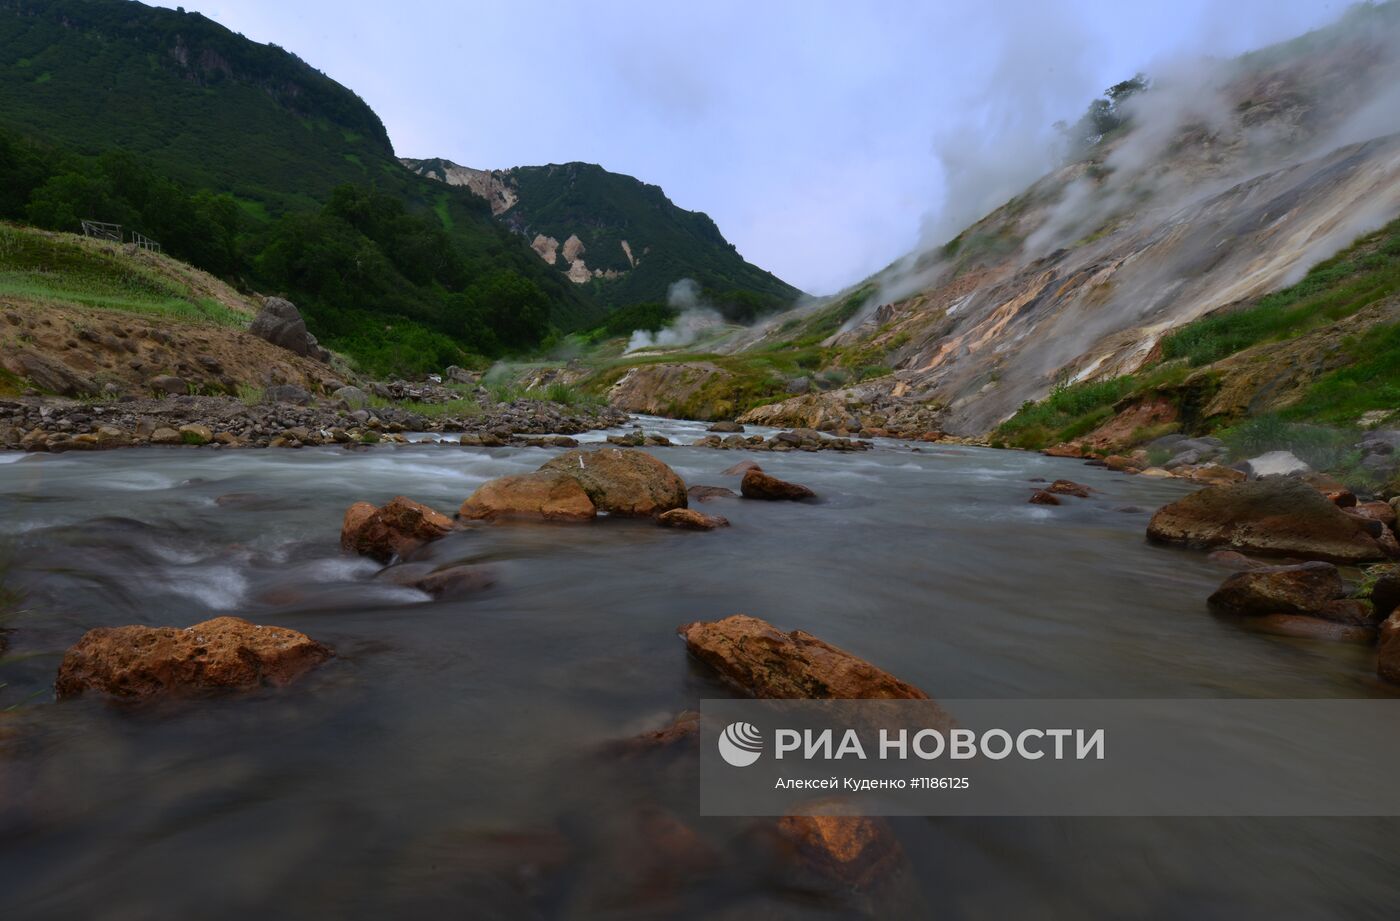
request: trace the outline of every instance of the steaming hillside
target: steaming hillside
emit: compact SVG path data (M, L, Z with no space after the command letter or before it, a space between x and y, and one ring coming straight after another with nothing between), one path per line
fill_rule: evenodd
M707 214L685 210L672 203L660 187L581 162L488 171L469 168L441 159L403 159L402 163L415 173L452 185L467 187L487 201L498 220L527 239L540 259L574 284L583 295L606 307L664 301L670 284L689 277L720 299L739 297L752 300L757 313L793 304L802 292L744 259Z
M1065 164L946 243L913 254L819 308L776 318L748 336L740 351L820 346L828 367L889 369L891 373L848 387L789 400L753 411L753 420L811 424L849 417L853 408L879 406L884 413L901 406L936 412L936 425L954 434L984 433L1059 384L1122 375L1159 356L1163 335L1182 325L1295 282L1315 263L1400 214L1400 35L1400 4L1356 8L1333 27L1227 62L1200 64L1158 77L1148 88L1099 103L1103 133L1089 132Z

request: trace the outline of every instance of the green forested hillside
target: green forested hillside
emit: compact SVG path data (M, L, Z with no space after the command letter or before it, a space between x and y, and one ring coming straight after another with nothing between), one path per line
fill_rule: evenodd
M591 324L603 313L529 250L527 242L493 221L485 203L475 195L413 175L400 167L379 118L355 94L278 47L252 42L197 14L152 8L131 0L0 0L0 182L0 216L70 232L82 217L119 223L156 238L172 253L245 286L297 299L317 335L378 372L428 370L445 357L533 347L551 331Z
M585 298L608 309L665 300L670 284L687 277L699 282L710 300L732 319L745 323L760 313L790 306L802 293L770 273L746 261L724 237L710 216L675 206L661 188L589 163L573 163L518 167L492 174L518 197L514 204L497 217L528 240L540 236L553 238L561 247L573 235L583 244L582 258L591 277L576 285ZM456 166L450 161L430 159L405 162L423 175L442 176ZM570 265L559 251L554 267L558 274L568 273Z

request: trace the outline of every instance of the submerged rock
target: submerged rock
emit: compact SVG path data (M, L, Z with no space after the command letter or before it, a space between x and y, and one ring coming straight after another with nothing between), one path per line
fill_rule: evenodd
M783 633L763 620L745 615L734 615L717 621L688 623L677 630L692 655L714 669L727 682L753 697L777 699L928 699L928 695L862 659L802 631Z
M346 511L342 528L341 543L342 549L385 562L395 557L402 557L426 543L441 538L455 528L453 521L444 514L401 496L378 508L367 502L356 503Z
M495 573L489 567L465 563L451 565L439 568L429 563L409 563L395 565L380 572L375 579L420 590L440 600L453 600L477 594L493 586L496 581Z
M192 693L214 690L248 690L264 685L285 686L334 655L331 650L299 632L281 627L254 625L245 620L227 615L186 628L131 626L92 629L64 655L55 686L58 698L74 697L91 690L123 698L145 698L163 694Z
M1089 487L1069 480L1057 479L1045 490L1051 493L1074 496L1081 498L1088 498L1091 491Z
M834 815L789 815L777 820L778 835L793 849L798 860L808 869L823 877L860 890L870 889L904 864L904 851L885 819L860 816Z
M1218 590L1209 597L1208 604L1217 611L1240 615L1288 614L1322 616L1329 603L1344 598L1346 589L1337 568L1330 563L1314 561L1297 565L1277 566L1238 572L1228 577Z
M1055 495L1046 490L1035 490L1028 501L1031 504L1059 506L1062 501Z
M699 711L687 710L678 714L671 722L660 728L640 733L635 736L609 743L604 749L607 754L626 757L665 751L693 748L698 740L700 723Z
M673 509L658 516L657 521L660 525L673 528L706 531L729 526L729 522L725 517L708 515L695 510L687 509Z
M798 501L815 497L815 493L810 488L782 480L765 473L756 466L745 472L741 483L741 493L744 498L771 501Z
M466 520L532 519L555 521L585 521L595 518L596 508L584 489L575 479L560 472L542 470L529 474L501 477L487 482L477 489L460 507L459 516Z
M1161 508L1154 515L1146 531L1149 539L1210 549L1223 548L1348 563L1378 561L1385 556L1380 546L1363 528L1360 521L1347 515L1313 488L1297 480L1279 477L1207 488Z
M1303 615L1272 614L1248 618L1241 622L1244 628L1252 632L1303 639L1345 642L1368 645L1376 641L1377 630L1372 626L1345 623Z
M644 451L613 448L602 448L594 450L571 450L547 462L539 468L541 472L555 472L572 478L581 486L597 509L615 515L631 517L652 517L675 508L684 508L688 505L685 483L669 466Z
M717 498L738 498L738 494L732 490L724 487L701 485L688 487L687 495L690 500L705 502Z
M741 476L752 470L761 470L761 467L755 462L751 460L743 460L722 471L721 475L726 476Z

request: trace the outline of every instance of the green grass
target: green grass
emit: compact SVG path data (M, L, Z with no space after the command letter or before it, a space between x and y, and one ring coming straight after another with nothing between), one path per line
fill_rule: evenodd
M1183 358L1192 366L1205 365L1260 343L1292 338L1351 315L1367 306L1400 291L1400 219L1377 232L1363 237L1334 257L1316 265L1300 282L1268 295L1246 308L1215 314L1186 325L1165 337L1162 344L1164 360Z
M52 236L8 225L0 225L0 295L32 300L71 303L102 309L154 315L195 322L210 322L233 327L247 327L248 317L210 298L192 298L184 286L147 269L122 253L87 244L71 236Z
M1017 413L998 428L995 434L998 440L1016 447L1038 449L1087 434L1112 416L1112 405L1135 390L1139 383L1131 375L1096 381L1087 381L1055 387L1044 401L1025 403Z
M601 399L584 391L580 388L559 382L550 384L541 391L530 391L526 392L527 397L537 397L544 400L568 406L597 405L602 403Z
M1353 357L1354 363L1323 375L1308 388L1301 401L1287 408L1283 413L1286 418L1338 425L1355 425L1362 414L1373 410L1400 411L1400 324L1376 327L1344 344L1341 351Z
M511 403L524 396L525 390L509 382L498 382L488 386L488 391L492 400L497 403Z
M475 417L484 411L476 401L468 398L461 398L439 403L429 403L417 401L394 401L371 395L369 399L369 406L376 408L395 407L428 418Z

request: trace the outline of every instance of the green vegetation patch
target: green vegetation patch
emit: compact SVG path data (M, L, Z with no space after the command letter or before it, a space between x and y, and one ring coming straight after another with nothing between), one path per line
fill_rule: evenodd
M1138 383L1132 375L1100 380L1057 385L1046 399L1038 402L1027 401L1015 415L996 430L997 440L1015 447L1038 449L1084 435L1096 428L1113 415L1112 406L1137 388Z
M1323 375L1310 386L1301 401L1289 407L1282 414L1285 418L1340 425L1353 425L1363 414L1373 411L1400 412L1400 324L1376 327L1344 344L1343 351L1351 357L1353 363Z

